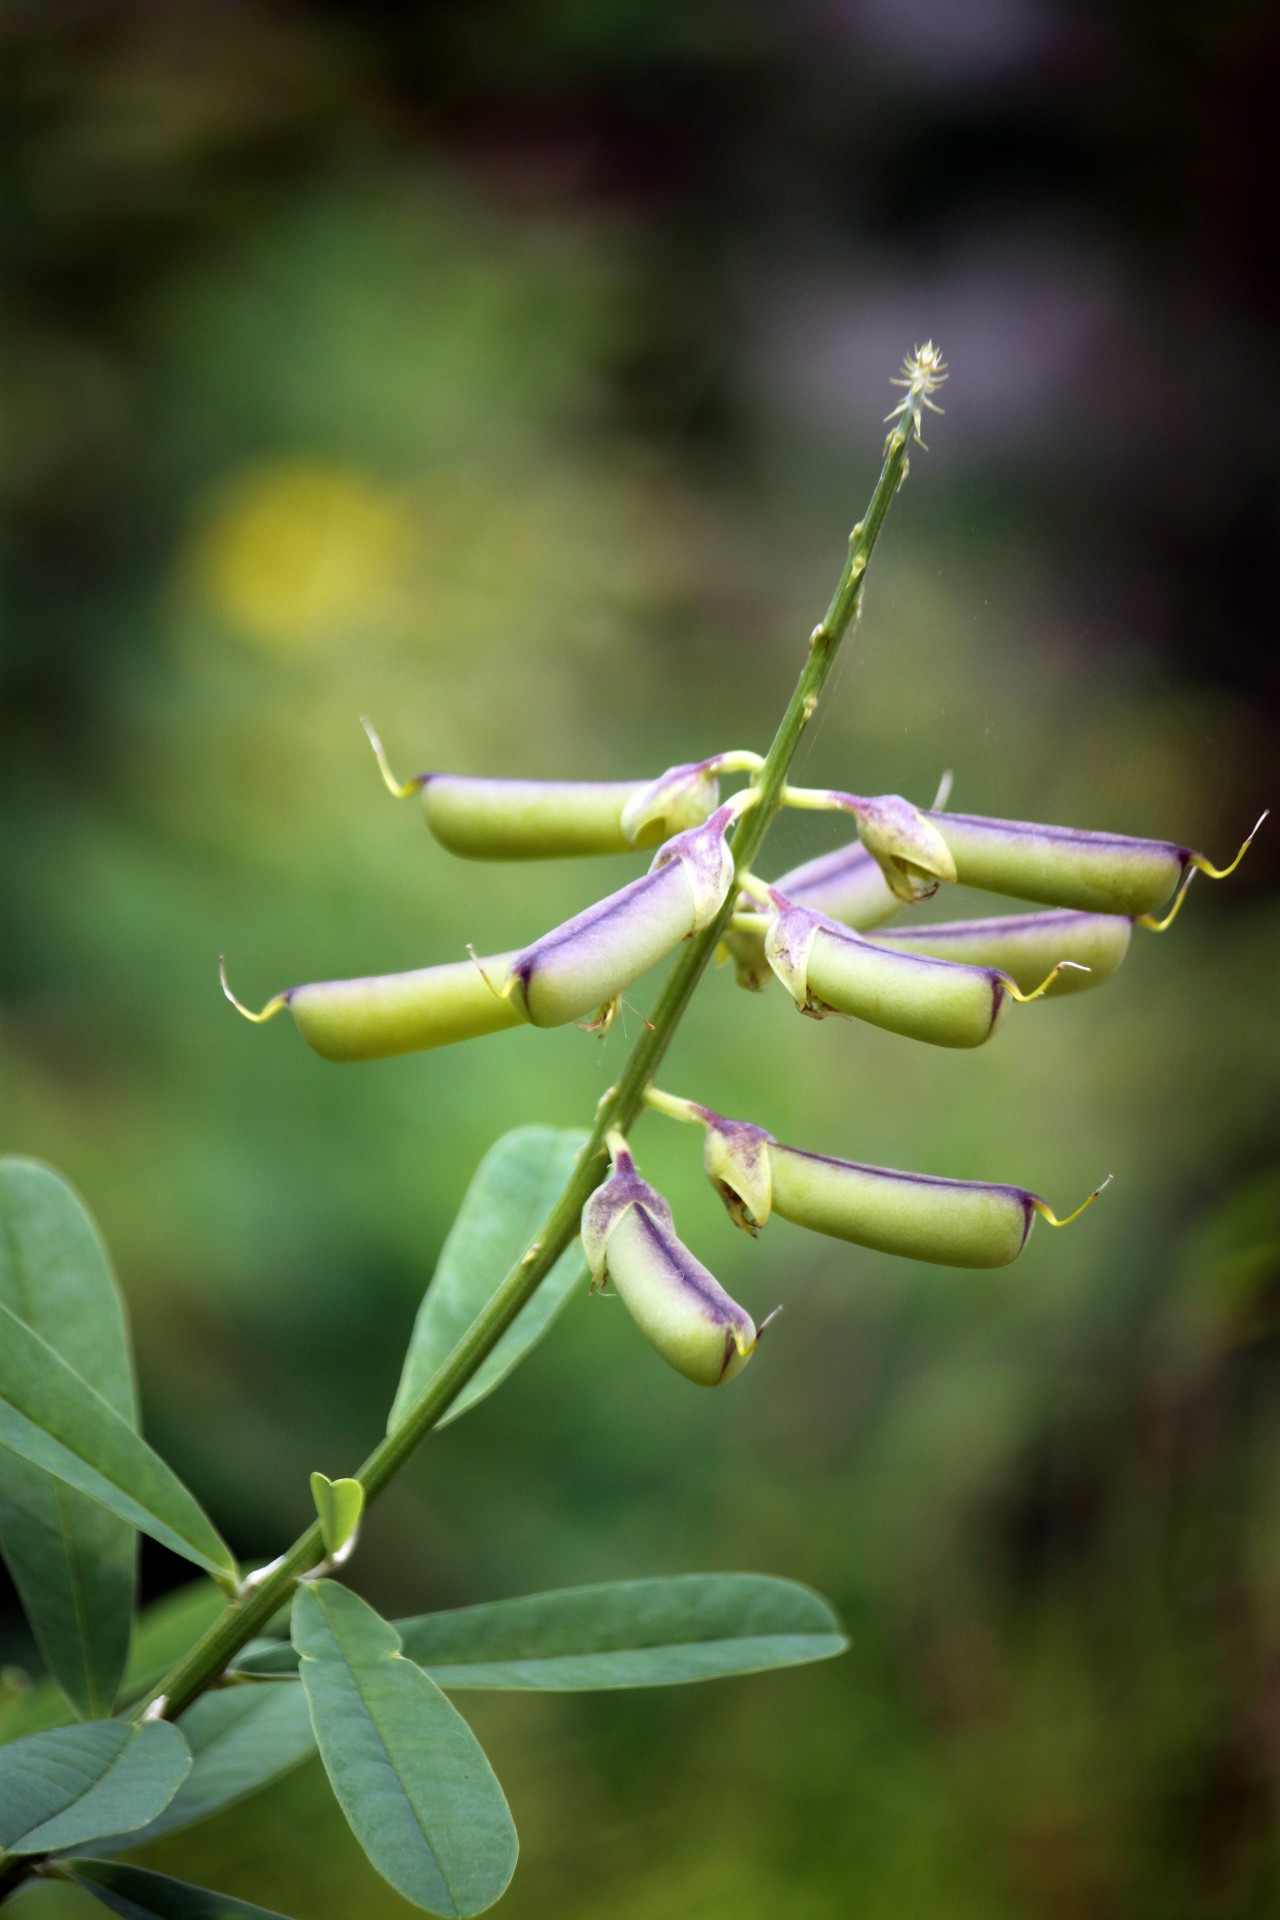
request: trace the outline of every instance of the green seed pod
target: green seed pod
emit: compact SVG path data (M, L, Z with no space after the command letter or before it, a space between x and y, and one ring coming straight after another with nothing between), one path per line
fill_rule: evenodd
M643 1334L669 1364L697 1385L714 1386L728 1381L745 1367L757 1343L757 1329L752 1319L676 1237L668 1202L637 1174L626 1142L614 1134L609 1141L615 1171L588 1201L582 1216L582 1239L596 1285L610 1281Z
M535 1026L554 1026L576 1020L612 1003L620 993L684 939L707 924L718 911L733 880L733 859L724 836L734 811L730 802L702 826L678 835L659 850L650 872L558 927L516 955L503 989Z
M389 791L402 798L421 791L427 828L440 843L460 856L478 859L513 860L619 853L654 847L682 830L703 823L718 803L717 759L673 768L654 780L607 782L538 781L477 777L432 772L398 783L389 767L377 734L364 722Z
M241 1014L259 1024L287 1007L308 1044L323 1057L335 1061L368 1060L424 1050L482 1036L525 1023L522 1006L501 995L497 987L514 955L504 954L481 960L470 960L384 976L318 982L291 988L277 996L259 1013L252 1013L234 997L222 973L224 993Z
M773 1207L778 1214L800 1225L877 1250L936 1263L975 1268L999 1267L1014 1260L1025 1245L1037 1212L1049 1213L1042 1200L1023 1189L1010 1185L943 1179L841 1161L775 1144L770 1149Z
M975 1047L990 1039L1012 1000L1027 1001L1044 992L1046 982L1027 995L1009 975L993 967L968 965L877 945L823 917L784 901L775 893L776 910L765 938L765 956L802 1011L820 1018L832 1012L860 1019L905 1036L948 1047Z
M954 859L956 877L962 884L1083 911L1139 917L1153 913L1195 869L1215 879L1232 873L1252 841L1252 833L1229 866L1217 869L1200 853L1178 844L1103 833L936 811L928 816Z
M968 1267L997 1267L1013 1260L1025 1244L1037 1214L1056 1228L1070 1224L1104 1191L1110 1176L1071 1214L1060 1220L1041 1197L1013 1185L947 1179L843 1161L782 1145L764 1129L752 1123L728 1120L709 1109L651 1088L646 1091L646 1104L677 1119L697 1122L707 1130L705 1165L735 1224L754 1232L774 1213L802 1226L882 1251L937 1263Z
M1057 974L1045 988L1046 997L1057 997L1102 984L1116 972L1128 952L1134 922L1126 916L1093 914L1064 909L986 919L877 931L874 943L898 951L998 970L1014 980L1024 994L1029 993L1062 961L1074 963Z

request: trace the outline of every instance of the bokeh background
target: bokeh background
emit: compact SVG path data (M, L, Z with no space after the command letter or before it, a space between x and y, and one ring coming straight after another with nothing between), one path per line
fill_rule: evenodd
M453 862L381 788L356 717L373 714L399 767L620 777L768 737L874 476L896 362L932 335L953 375L876 559L863 619L803 753L802 779L927 796L950 765L958 807L1174 836L1226 858L1276 789L1275 122L1275 15L1253 4L1086 7L1063 0L558 0L400 6L15 0L1 19L9 393L3 465L7 615L0 653L0 1146L53 1160L85 1193L110 1239L134 1317L148 1428L245 1555L273 1553L307 1518L307 1471L346 1472L379 1433L417 1304L472 1167L518 1122L584 1123L635 1031L520 1033L421 1058L342 1070L315 1060L290 1028L239 1023L217 990L218 953L250 1001L302 979L398 968L521 943L630 875L624 863L481 869ZM773 1226L756 1245L734 1232L700 1177L695 1136L650 1118L636 1142L698 1252L754 1310L787 1309L750 1373L723 1395L701 1395L660 1365L615 1302L581 1300L499 1394L430 1444L370 1519L356 1582L399 1613L606 1577L745 1567L805 1578L838 1603L854 1645L827 1667L670 1693L471 1702L523 1834L510 1920L871 1920L1264 1915L1280 1905L1280 1262L1276 834L1226 887L1198 883L1175 932L1142 939L1107 990L1029 1010L978 1056L951 1056L709 980L667 1063L666 1084L813 1148L922 1170L1023 1182L1065 1208L1112 1170L1105 1203L994 1276L918 1267ZM378 1920L409 1911L363 1864L314 1765L240 1810L151 1851L150 1862L310 1920ZM768 872L840 838L833 822L794 815L775 829ZM6 1588L1 1656L31 1658ZM150 1595L183 1575L148 1551Z

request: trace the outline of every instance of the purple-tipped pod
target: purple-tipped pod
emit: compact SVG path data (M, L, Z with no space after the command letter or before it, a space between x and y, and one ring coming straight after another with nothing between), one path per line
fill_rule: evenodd
M1024 1247L1037 1213L1055 1226L1067 1225L1083 1208L1059 1221L1041 1197L1012 1185L945 1179L847 1162L776 1144L770 1147L773 1211L796 1224L885 1252L942 1264L976 1268L998 1267L1014 1260ZM1101 1186L1083 1205L1091 1204Z
M307 1043L322 1057L336 1061L368 1060L434 1048L504 1030L525 1023L524 1011L501 994L498 988L513 956L506 954L390 975L319 982L286 989L255 1015L233 996L223 973L223 987L228 999L247 1018L259 1024L287 1007Z
M1194 869L1219 879L1233 872L1250 844L1252 833L1229 867L1216 869L1201 852L1173 843L1008 820L935 812L929 816L953 857L960 883L1062 907L1137 917L1153 913Z
M632 1157L622 1137L613 1134L608 1141L615 1171L587 1203L582 1214L582 1241L596 1285L610 1281L643 1334L669 1364L697 1385L714 1386L733 1378L746 1365L757 1343L755 1323L678 1239L667 1202L636 1173Z
M802 1012L818 1017L834 1013L856 1018L909 1037L948 1047L974 1047L990 1039L1011 1001L1033 999L1045 990L1043 980L1034 992L1025 994L1011 977L997 968L963 964L877 945L830 920L775 897L776 910L765 937L765 955Z
M515 957L504 989L536 1026L554 1026L573 1021L606 1006L682 940L707 925L722 906L735 872L725 833L736 809L728 802L703 825L676 836L660 849L649 872L539 939Z
M646 1104L677 1119L701 1124L707 1131L705 1165L734 1222L753 1232L775 1213L799 1225L889 1253L964 1267L997 1267L1013 1260L1025 1244L1037 1213L1055 1228L1071 1224L1109 1184L1110 1176L1072 1213L1060 1220L1041 1197L1017 1186L940 1178L843 1161L782 1145L762 1127L727 1119L706 1108L650 1087L645 1094Z
M1031 992L1061 960L1075 963L1052 979L1044 991L1047 997L1073 993L1104 983L1117 971L1128 951L1134 922L1126 916L1094 914L1063 909L994 918L879 931L873 935L874 943L894 950L996 969L1011 977L1025 994Z
M366 720L365 726L389 791L401 798L420 790L428 829L450 851L468 858L514 860L619 853L656 845L676 832L705 821L717 803L718 789L711 762L676 768L654 780L607 782L542 781L476 777L429 771L403 783L394 778L376 733Z

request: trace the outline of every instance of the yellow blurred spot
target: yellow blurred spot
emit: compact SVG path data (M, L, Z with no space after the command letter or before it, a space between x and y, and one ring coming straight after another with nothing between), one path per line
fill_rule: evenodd
M408 518L398 500L357 471L318 462L282 461L260 467L238 478L220 500L198 540L197 563L203 583L220 612L266 648L286 652L306 650L334 628L371 615L399 582L409 542Z

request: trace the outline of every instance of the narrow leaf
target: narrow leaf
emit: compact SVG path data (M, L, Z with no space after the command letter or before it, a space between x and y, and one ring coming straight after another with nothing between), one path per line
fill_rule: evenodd
M529 1246L563 1188L587 1135L530 1125L507 1133L491 1148L476 1171L446 1242L417 1318L388 1425L390 1431L400 1424L442 1363ZM588 1271L577 1240L558 1262L439 1424L445 1425L492 1392L548 1329Z
M358 1480L350 1478L331 1481L323 1473L315 1472L310 1476L310 1485L327 1555L337 1556L353 1537L359 1524L364 1504L364 1488Z
M173 1796L193 1763L178 1728L159 1720L136 1727L124 1721L97 1721L36 1734L0 1750L0 1847L17 1855L65 1850L109 1834L136 1830L155 1818Z
M108 1909L128 1920L286 1920L278 1913L141 1868L96 1859L76 1861L66 1872Z
M469 1727L425 1673L402 1657L397 1632L359 1597L331 1581L301 1586L294 1601L293 1633L321 1756L342 1810L375 1869L408 1900L437 1916L466 1916L482 1912L502 1894L514 1871L518 1843L507 1802L484 1754Z
M189 1649L226 1606L226 1598L211 1581L201 1578L147 1606L136 1619L130 1652L120 1692L123 1701L134 1701L146 1693ZM21 1690L8 1691L0 1683L0 1744L55 1725L65 1724L72 1716L62 1689L47 1679ZM0 1454L0 1466L6 1475L17 1457Z
M823 1598L795 1582L760 1575L725 1574L684 1576L579 1587L423 1616L397 1623L406 1656L422 1665L443 1689L533 1689L568 1691L667 1685L759 1671L829 1658L847 1646L837 1618Z
M0 1483L0 1544L45 1663L79 1714L89 1718L110 1713L127 1657L136 1578L136 1535L132 1526L36 1465L9 1456ZM0 1302L40 1336L126 1421L136 1428L137 1412L124 1311L105 1247L85 1207L68 1183L52 1170L28 1159L0 1159Z
M94 1853L101 1854L141 1846L169 1832L185 1828L247 1796L310 1757L316 1749L304 1690L297 1685L263 1686L244 1685L207 1693L195 1701L176 1723L192 1754L193 1766L171 1801L142 1829L95 1840Z
M834 1657L848 1646L839 1621L826 1601L806 1587L784 1579L750 1574L688 1575L577 1587L396 1621L405 1656L423 1667L441 1689L580 1691L677 1684L762 1671ZM239 1664L258 1674L284 1675L297 1657L284 1643L264 1641L245 1651Z
M56 1476L179 1554L228 1582L236 1578L235 1560L199 1505L169 1468L114 1409L59 1357L58 1353L5 1307L0 1305L0 1446Z

